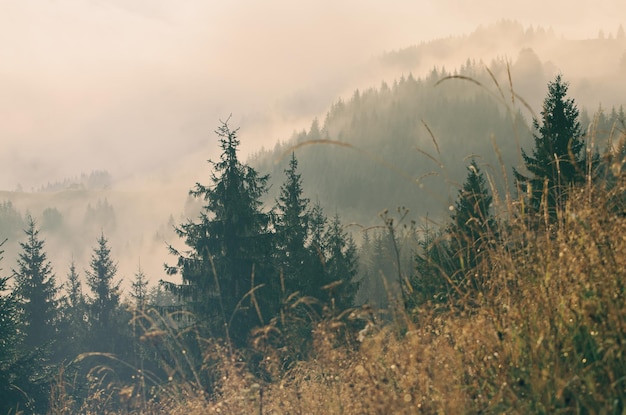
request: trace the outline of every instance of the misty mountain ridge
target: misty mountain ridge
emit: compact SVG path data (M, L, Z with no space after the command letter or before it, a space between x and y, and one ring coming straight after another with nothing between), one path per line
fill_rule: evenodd
M558 35L550 28L524 26L516 21L502 20L489 25L481 26L467 35L436 39L376 55L367 63L353 68L351 74L342 74L333 79L302 86L302 90L289 92L283 99L264 108L269 112L240 113L232 108L235 121L245 135L242 145L243 151L259 151L261 144L286 139L291 131L307 127L315 116L322 120L329 106L340 97L347 100L356 89L367 89L384 81L390 84L402 76L427 77L434 68L452 73L469 62L488 65L494 59L511 63L514 87L537 112L547 83L555 72L562 72L571 84L570 91L580 105L593 112L601 100L604 107L618 106L626 88L624 78L626 71L626 40L623 27L608 28L595 39L571 40ZM144 179L162 181L195 180L202 167L192 167L197 162L212 157L215 146L210 133L213 123L205 120L203 137L199 137L185 125L176 137L178 151L171 151L171 145L151 145L150 153L156 152L151 159L130 164L121 169L119 165L100 165L114 175L116 186L120 181L131 182L128 187L139 186ZM116 151L140 152L146 141L141 137L137 142L144 144L120 147L114 145L115 141L101 137L101 141L110 143ZM17 180L11 188L15 189L21 181L25 189L38 189L46 183L30 183L26 180ZM62 181L66 178L47 175L47 180ZM168 149L166 157L157 153L161 147ZM543 73L538 73L537 65L542 65Z
M318 114L307 129L294 132L290 139L277 142L272 150L262 149L250 155L249 161L261 174L271 174L271 191L266 203L268 209L273 205L290 152L294 150L300 162L305 194L331 214L337 212L345 223L356 222L364 226L380 224L379 211L406 205L415 219L443 220L463 178L470 158L475 157L500 191L511 185L510 168L520 165L520 148L530 148L530 111L510 94L509 73L513 89L537 112L548 80L561 71L571 86L570 93L580 107L587 107L589 123L600 103L608 110L626 95L626 42L622 30L598 39L572 41L560 38L548 30L522 27L518 22L503 21L494 25L480 28L470 35L436 40L381 55L373 60L365 75L355 75L356 83L367 85L338 98L343 92L327 98L333 102L325 116ZM115 171L106 174L106 185L96 188L75 186L76 182L68 179L40 187L52 191L45 193L1 192L0 202L11 202L13 209L21 215L32 214L40 223L47 209L55 209L65 225L44 230L56 274L63 276L72 257L82 264L100 233L105 232L110 239L114 256L120 261L119 276L130 281L140 259L147 276L154 281L162 276L162 264L170 259L164 244L179 243L171 226L196 217L200 203L185 197L195 181L203 182L210 174L206 159L213 158L217 141L208 132L205 144L183 157L178 157L144 171L120 177ZM21 236L18 232L5 246L5 268L10 269ZM111 208L115 220L106 223L97 213ZM253 125L243 123L240 138L244 144ZM481 82L482 87L463 79L454 79L457 74ZM89 227L84 227L90 210L96 219ZM495 147L500 153L508 177L504 177ZM336 143L305 144L319 139ZM508 57L507 50L517 57L512 62ZM54 252L55 245L63 248L63 252ZM324 94L316 94L317 99L326 99ZM67 242L66 237L78 239Z
M504 59L512 64L513 83L516 90L538 111L546 84L555 72L562 72L571 83L571 92L582 105L590 109L595 108L601 100L605 106L620 105L626 86L626 34L623 26L600 32L596 39L568 39L558 35L552 28L525 26L516 21L502 20L490 25L481 26L468 35L433 40L382 54L380 59L383 65L402 73L425 74L434 66L452 71L464 64L467 59L488 64L495 59ZM543 66L543 76L538 79L536 71L538 63ZM463 50L464 56L458 53Z

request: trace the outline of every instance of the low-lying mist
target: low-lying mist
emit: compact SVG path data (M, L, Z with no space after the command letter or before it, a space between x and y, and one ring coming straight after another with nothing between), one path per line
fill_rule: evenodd
M0 17L0 58L5 64L0 72L0 107L2 146L0 159L0 203L9 202L23 220L29 213L43 226L45 212L58 211L63 226L41 230L57 276L63 279L73 258L79 271L85 269L97 238L102 232L111 242L112 254L119 262L118 276L128 283L140 266L153 283L164 276L163 263L172 260L167 253L167 243L181 244L172 227L196 216L200 202L189 201L187 193L195 182L208 183L211 170L206 160L218 157L214 127L229 116L231 126L240 128L242 159L257 158L280 142L289 144L317 118L321 124L332 105L352 99L355 90L363 91L410 76L425 79L436 68L453 75L470 61L487 68L494 59L508 61L513 87L537 114L547 81L560 71L567 77L577 103L593 114L601 103L604 108L621 104L626 92L626 39L616 18L570 24L575 12L595 16L602 10L565 10L560 22L535 21L516 4L505 14L488 4L467 9L450 1L424 8L391 3L385 8L353 2L331 6L336 14L318 6L297 7L283 1L235 6L207 4L202 2L92 1L69 0L42 4L35 11L26 2L0 5L0 16L12 16L12 21ZM68 188L40 193L48 184L98 170L111 172L111 185L103 189ZM23 233L6 234L4 273L12 268ZM269 157L260 164L274 171L274 189L282 180L279 156L268 151ZM520 22L506 20L475 28L493 13L492 21L516 12ZM317 198L334 211L332 197L317 188ZM93 212L110 208L114 219L107 221ZM507 76L498 76L501 89L509 89ZM527 123L533 115L523 108ZM442 146L455 147L455 142L442 142ZM308 176L304 181L315 182L319 178ZM624 5L611 4L615 11Z

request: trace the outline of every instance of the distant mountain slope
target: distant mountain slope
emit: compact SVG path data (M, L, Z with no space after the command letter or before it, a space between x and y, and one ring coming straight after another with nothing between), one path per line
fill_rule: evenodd
M558 35L551 29L540 27L525 27L517 21L502 20L493 24L478 27L475 31L467 35L433 40L386 53L381 56L380 61L383 66L397 73L406 73L423 74L435 66L453 70L460 67L468 59L489 63L492 59L504 58L512 64L513 80L516 89L533 105L539 105L543 96L545 82L557 71L562 72L572 83L571 93L586 105L595 106L600 99L607 106L622 104L626 89L626 34L623 26L608 28L596 39L568 39ZM544 82L535 82L535 78L528 79L529 73L537 63L541 63L543 73L534 73Z
M462 181L472 154L501 191L506 188L502 167L494 147L498 148L510 186L511 167L520 165L520 147L531 149L530 131L531 112L517 98L511 99L509 73L515 91L538 113L549 80L560 70L571 84L570 93L581 109L586 106L592 114L601 102L607 113L613 105L624 103L626 95L626 38L622 32L591 40L567 40L541 28L524 28L519 23L505 21L478 29L470 35L436 40L384 54L373 65L380 69L367 74L378 87L363 89L333 103L323 120L314 120L306 131L297 132L289 140L251 156L249 160L262 174L271 173L271 193L267 199L268 207L273 205L283 179L289 153L296 150L306 195L324 206L327 214L340 213L344 222L357 222L365 226L381 224L378 212L406 205L411 210L412 218L444 219ZM113 253L120 261L120 275L130 280L140 259L147 275L155 280L162 277L163 262L170 260L165 243L180 243L170 226L197 216L198 204L185 198L194 181L206 182L209 167L205 162L215 145L214 135L209 131L202 139L208 142L158 168L141 170L123 181L107 174L96 174L91 187L89 177L40 186L44 193L0 192L0 205L10 201L13 207L0 210L0 241L8 236L1 275L9 275L22 237L21 225L11 208L23 217L29 212L47 229L43 230L57 274L64 276L73 255L81 270L88 261L92 246L102 230L110 237ZM467 79L442 79L455 74ZM487 66L498 83L499 88L487 71ZM251 138L241 134L242 143ZM594 117L585 115L585 124Z
M305 192L331 211L336 209L346 220L368 225L379 223L378 211L407 206L417 215L439 216L452 201L465 174L469 156L475 155L502 188L504 183L493 143L497 145L507 169L519 162L519 144L528 145L530 136L526 120L516 108L509 110L485 71L471 64L461 69L461 74L485 85L481 87L466 79L450 79L437 83L449 74L434 70L426 79L416 79L411 76L401 78L390 86L384 83L378 88L356 93L347 102L339 101L331 109L322 125L316 119L308 131L295 134L290 141L254 156L251 161L261 171L271 173L274 193L282 181L286 154L294 150L300 162ZM493 66L495 73L506 73L506 67L501 63Z
M550 29L525 27L518 22L505 20L482 27L468 35L434 40L383 54L378 61L381 77L396 80L364 91L356 91L350 99L336 101L322 121L314 120L309 130L297 133L271 150L264 150L252 156L251 161L262 172L269 172L272 177L274 196L282 181L287 152L294 148L302 170L305 190L313 200L319 200L327 209L336 210L347 220L367 225L379 223L377 217L379 210L407 206L418 216L441 217L456 195L458 184L464 178L470 155L474 154L501 191L505 189L502 168L494 147L498 148L507 176L520 162L520 147L531 148L530 129L532 118L540 112L548 81L561 72L570 84L570 93L583 113L583 123L589 126L598 107L609 108L623 104L626 93L626 36L622 27L598 39L570 40L558 36ZM449 79L438 82L450 75L459 75L467 79ZM320 144L319 140L337 141L342 144ZM512 100L511 87L516 95ZM431 131L437 143L430 136Z

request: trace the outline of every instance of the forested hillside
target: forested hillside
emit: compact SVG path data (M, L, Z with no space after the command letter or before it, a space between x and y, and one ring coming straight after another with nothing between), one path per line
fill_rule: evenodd
M523 49L515 63L501 57L486 63L468 60L456 69L433 68L425 77L407 73L334 102L323 119L314 119L309 128L244 160L239 150L245 135L229 119L219 120L212 139L220 153L198 168L203 172L183 192L168 181L137 191L120 186L105 170L40 186L37 192L0 192L0 204L0 413L186 413L623 413L626 409L624 342L625 297L626 165L626 116L622 105L581 107L567 75L554 70L530 49ZM414 65L414 60L467 41L486 43L490 33L480 30L466 39L448 39L385 55L385 65ZM549 32L519 31L518 25L502 22L519 44L555 40ZM542 90L539 106L524 98L527 90ZM622 45L624 34L601 41Z
M567 38L558 34L550 27L538 26L524 26L519 21L503 20L496 23L480 26L470 34L437 39L387 52L381 56L381 65L392 73L426 73L431 70L434 63L451 71L462 66L469 57L489 65L492 60L505 59L511 63L514 87L535 110L539 111L544 94L543 86L558 72L566 73L572 82L571 91L584 106L591 110L601 101L606 107L623 105L622 97L626 92L626 85L623 81L626 70L626 33L623 26L601 29L596 37L583 39ZM506 77L501 81L506 84Z
M486 83L484 88L462 79L440 81L451 74L435 70L428 78L402 77L391 85L383 84L378 88L355 92L351 99L335 103L323 121L314 121L310 129L297 134L289 141L275 147L274 151L258 154L251 162L274 177L284 166L284 155L294 149L299 158L303 175L307 182L307 194L329 209L337 209L343 216L364 225L378 224L377 214L384 209L410 205L416 218L430 213L431 217L439 217L443 208L449 204L463 176L469 156L480 157L481 164L491 167L490 173L497 173L499 186L503 185L496 149L501 153L503 161L508 165L517 165L520 144L528 144L530 136L527 119L516 107L510 111L492 95L494 89L483 70L472 65L459 71L464 76L479 76L477 80Z
M540 113L546 85L557 73L565 73L571 83L570 89L580 106L583 129L591 128L593 145L599 149L606 147L626 92L626 34L621 26L613 33L599 34L597 39L573 40L557 36L550 28L524 26L518 22L503 20L497 23L481 27L467 35L439 39L384 53L379 60L380 74L388 79L377 86L359 90L335 102L324 116L313 121L310 127L277 144L274 148L260 151L251 158L251 163L276 178L286 165L288 150L296 148L303 174L308 180L307 194L329 209L337 209L343 216L363 225L381 224L376 219L380 210L409 205L415 218L440 218L440 212L449 206L464 176L470 157L474 156L502 192L506 181L512 173L511 168L522 164L520 148L530 144L532 119ZM302 145L328 139L337 143Z

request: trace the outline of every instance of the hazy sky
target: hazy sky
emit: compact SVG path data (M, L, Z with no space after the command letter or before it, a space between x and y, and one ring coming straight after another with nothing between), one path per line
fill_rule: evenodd
M354 85L365 62L386 50L397 49L438 37L471 32L479 25L505 18L516 19L525 24L552 26L556 33L571 37L595 37L600 29L613 32L626 18L625 0L532 0L518 1L486 0L378 1L368 0L266 1L132 0L0 0L0 189L13 190L19 182L26 188L96 169L107 169L117 176L131 175L134 170L154 169L186 154L199 154L203 160L219 118L233 114L233 125L240 125L245 150L258 148L262 142L269 146L278 139L286 139L294 126L304 126L314 115L323 114L330 104Z

